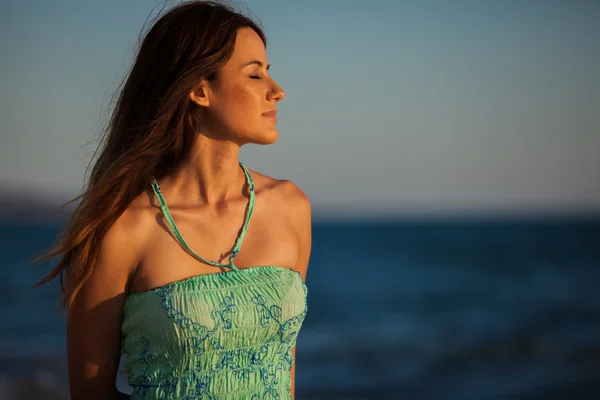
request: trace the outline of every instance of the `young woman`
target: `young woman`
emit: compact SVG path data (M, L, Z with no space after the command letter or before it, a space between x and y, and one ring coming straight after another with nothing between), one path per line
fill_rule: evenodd
M126 368L134 399L293 399L296 337L307 311L305 281L311 242L310 201L291 181L276 180L249 169L238 161L239 148L246 143L269 144L277 141L276 110L285 93L269 75L264 33L252 20L219 3L194 1L173 8L155 23L145 37L115 107L104 144L92 170L87 187L63 237L49 257L60 256L60 261L43 283L60 276L63 289L63 304L67 309L67 348L71 398L75 400L130 398L117 391L115 383L121 352L127 353Z

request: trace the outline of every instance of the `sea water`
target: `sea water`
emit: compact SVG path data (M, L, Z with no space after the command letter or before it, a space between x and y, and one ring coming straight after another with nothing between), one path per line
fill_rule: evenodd
M308 313L298 339L296 375L296 399L593 399L600 398L600 219L584 218L552 220L426 220L358 222L354 221L314 222L312 254L307 277L309 292ZM0 220L0 247L2 275L0 282L0 399L66 399L67 387L64 316L59 313L57 282L35 289L30 287L49 270L51 264L31 265L30 260L51 244L64 224L58 223L39 224ZM127 390L125 376L119 375L120 388Z

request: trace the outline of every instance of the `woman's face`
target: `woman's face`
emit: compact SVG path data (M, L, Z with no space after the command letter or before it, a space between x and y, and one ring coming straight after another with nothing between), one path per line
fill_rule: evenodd
M220 139L230 139L241 144L248 143L269 144L277 141L278 133L276 126L277 118L275 114L277 110L277 104L284 96L283 90L268 74L269 65L264 44L258 34L250 28L243 28L238 31L232 56L224 66L219 71L215 80L202 82L202 90L196 90L190 94L191 99L204 107L205 111L202 126L202 133ZM196 95L205 96L199 99Z

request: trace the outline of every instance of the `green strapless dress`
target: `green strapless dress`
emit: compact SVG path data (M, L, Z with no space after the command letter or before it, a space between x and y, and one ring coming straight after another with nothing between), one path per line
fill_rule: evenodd
M215 266L228 267L230 271L199 275L142 292L130 294L126 300L122 325L122 347L127 356L125 363L129 383L133 389L132 399L291 399L291 381L292 351L307 310L307 288L298 272L278 266L261 266L239 269L234 265L234 259L239 251L253 211L255 199L252 178L244 165L240 164L246 176L250 197L244 224L234 247L228 264L217 263L203 258L192 251L179 232L170 214L157 182L153 179L152 186L171 231L184 249L202 262Z

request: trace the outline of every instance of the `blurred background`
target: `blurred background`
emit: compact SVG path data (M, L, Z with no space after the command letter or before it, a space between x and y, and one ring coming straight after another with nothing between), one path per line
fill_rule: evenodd
M267 33L271 73L288 94L279 107L279 141L272 146L243 148L241 158L249 167L278 178L291 179L310 196L314 208L313 249L308 275L309 311L298 340L296 399L600 399L600 146L600 1L408 1L246 0L247 10L261 21ZM156 0L119 1L7 0L0 2L0 246L2 278L0 282L0 399L67 399L64 318L59 314L57 283L33 290L31 286L49 270L50 264L33 266L30 260L51 245L69 217L69 210L53 213L61 203L77 195L110 110L111 100L132 60L141 33L167 2ZM120 388L128 390L124 376L119 377Z

